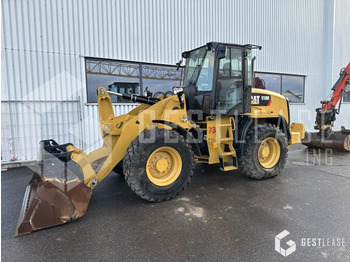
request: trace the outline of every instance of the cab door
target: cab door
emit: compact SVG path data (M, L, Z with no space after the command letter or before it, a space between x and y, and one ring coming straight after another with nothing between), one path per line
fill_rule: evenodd
M243 47L231 47L227 46L225 57L218 59L216 78L216 91L215 98L216 110L223 114L233 115L250 112L250 93L251 87L245 79L244 75L248 75L245 69L248 65L247 61L247 53Z

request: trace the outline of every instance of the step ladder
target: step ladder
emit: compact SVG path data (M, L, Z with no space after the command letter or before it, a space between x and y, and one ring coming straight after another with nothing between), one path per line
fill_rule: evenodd
M236 152L233 146L233 140L234 142L233 134L233 130L235 130L235 123L233 118L232 117L226 120L222 119L223 122L217 125L217 140L216 138L220 165L220 169L223 171L229 171L237 169L238 164L237 163L237 157Z

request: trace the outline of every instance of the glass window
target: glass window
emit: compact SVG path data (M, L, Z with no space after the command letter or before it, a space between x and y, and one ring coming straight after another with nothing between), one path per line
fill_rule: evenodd
M86 65L87 93L87 103L96 103L97 101L96 89L100 86L104 86L107 90L122 93L127 93L142 94L146 88L154 94L159 91L165 93L172 90L172 86L179 86L181 82L183 68L180 68L178 72L175 66L161 65L141 63L135 63L123 61L96 59L86 59L85 63ZM117 102L124 103L131 102L111 95L112 102Z
M246 77L247 85L252 86L253 79L252 64L251 50L247 50L247 55L245 59L246 67L244 68L247 68L246 75Z
M130 91L130 86L133 85L136 92L140 95L140 88L139 65L130 63L122 62L118 62L111 60L94 60L86 59L86 68L87 90L87 103L97 103L97 95L96 91L99 86L103 86L108 90L117 92L118 89L122 94L124 90L125 91ZM115 96L111 96L112 102L130 102L119 99ZM127 90L127 86L129 89Z
M224 58L220 59L219 66L218 77L230 77L230 57L229 55Z
M282 75L282 95L283 95L288 98L290 102L293 102L300 103L304 101L303 96L304 77L296 76Z
M225 58L220 59L218 77L224 78L225 77L242 77L242 51L241 49L227 48L227 53Z
M255 77L259 77L263 82L266 89L274 92L281 93L281 75L275 74L257 73L255 73Z
M147 90L152 92L154 95L158 92L166 93L168 91L172 91L173 86L179 86L182 76L182 68L180 68L178 72L175 66L166 66L150 65L142 64L142 78L143 90Z
M198 91L210 91L212 90L213 80L214 60L214 54L212 51L208 51L204 60L203 63L198 79L197 84Z
M350 84L348 84L345 90L345 93L343 97L343 102L350 102Z
M206 53L206 47L203 47L192 51L187 54L186 63L186 70L184 80L184 84L187 85L192 83L196 81L197 79L198 74L200 70L199 70Z
M260 78L265 88L268 90L279 93L288 98L291 103L300 103L304 102L304 76L286 75L281 74L261 73L256 72L254 76Z
M140 89L139 88L140 84L137 82L122 82L118 81L120 82L115 82L107 87L107 90L110 91L118 93L127 94L138 94L140 93ZM123 103L127 103L131 101L127 100L120 98L116 96L110 96L111 100L115 103L118 102Z
M227 111L240 105L243 101L243 88L242 65L242 49L238 48L227 48L227 50L225 58L220 59L218 72L217 85L217 92L218 100L217 109L220 110Z
M231 77L242 77L242 50L240 49L229 48L231 53Z

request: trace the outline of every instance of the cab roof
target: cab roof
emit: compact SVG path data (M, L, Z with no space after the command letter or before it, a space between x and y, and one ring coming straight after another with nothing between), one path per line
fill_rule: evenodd
M184 58L184 54L188 53L201 48L206 47L210 50L210 49L214 48L215 50L217 46L222 45L228 46L231 47L250 48L248 49L257 49L261 50L262 48L263 47L258 45L252 44L247 44L243 45L230 43L216 42L208 42L206 45L200 46L191 50L183 52L182 55Z

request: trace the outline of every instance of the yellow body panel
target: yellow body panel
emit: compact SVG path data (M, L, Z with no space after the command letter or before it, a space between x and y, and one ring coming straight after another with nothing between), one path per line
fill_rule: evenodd
M292 123L289 128L290 128L290 132L291 136L289 144L294 144L301 143L301 140L305 138L305 125L301 123Z
M217 134L216 129L218 124L216 120L217 119L210 120L212 119L208 118L206 119L207 125L207 132L206 130L207 136L207 142L209 154L208 163L211 164L215 164L219 163L219 155L217 138Z
M301 139L303 139L305 135L305 125L302 123L290 123L288 106L287 101L285 97L277 93L268 90L252 88L252 94L267 95L271 97L271 101L268 106L258 106L254 105L254 97L253 100L251 109L251 113L243 115L248 115L253 118L259 119L272 118L277 118L281 116L285 119L287 124L289 124L290 138L288 142L289 146L293 144L301 143Z
M288 114L288 108L287 104L286 99L285 97L277 93L268 90L252 88L252 94L254 94L267 95L271 97L271 101L269 105L270 106L262 106L254 105L254 100L253 100L251 108L251 113L243 114L244 115L248 115L252 117L253 118L277 118L282 115L285 119L288 124L290 120Z

